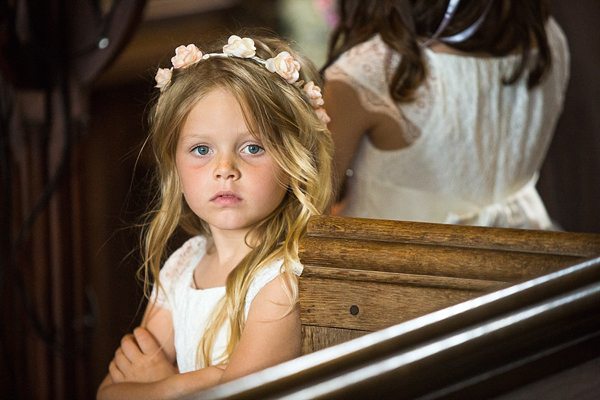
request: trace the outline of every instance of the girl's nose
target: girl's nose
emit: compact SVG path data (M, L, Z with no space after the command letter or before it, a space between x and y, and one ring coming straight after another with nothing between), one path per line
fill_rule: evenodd
M220 157L215 168L214 173L214 179L230 179L235 180L239 178L240 174L234 161L231 157Z

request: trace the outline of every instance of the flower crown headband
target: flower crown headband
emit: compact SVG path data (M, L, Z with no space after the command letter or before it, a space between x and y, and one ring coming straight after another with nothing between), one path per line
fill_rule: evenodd
M170 85L172 76L173 69L184 69L201 61L213 57L234 57L247 59L251 59L263 65L268 71L276 73L289 83L300 88L307 98L310 105L314 108L317 115L324 123L328 123L330 120L323 106L323 101L320 87L316 85L311 81L303 85L302 81L298 82L299 76L300 64L286 51L281 52L275 57L264 60L256 56L256 49L254 42L251 38L241 38L235 35L231 35L228 40L228 44L223 47L223 53L211 53L203 54L193 43L186 46L181 45L175 49L175 56L171 58L172 68L159 68L155 77L156 82L156 86L162 92Z

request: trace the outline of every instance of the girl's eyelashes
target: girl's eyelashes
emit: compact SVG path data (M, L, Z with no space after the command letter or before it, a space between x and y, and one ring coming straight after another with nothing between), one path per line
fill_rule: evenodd
M265 151L264 150L260 145L256 144L251 144L244 146L242 150L243 153L254 155L260 154Z
M257 155L261 154L265 151L263 147L257 144L246 144L241 149L241 153L252 155ZM192 148L191 151L194 155L199 156L205 156L211 154L212 150L209 146L205 145L197 145Z
M204 145L200 145L193 148L192 149L192 153L193 153L200 156L204 156L209 154L211 150L210 149L208 146Z

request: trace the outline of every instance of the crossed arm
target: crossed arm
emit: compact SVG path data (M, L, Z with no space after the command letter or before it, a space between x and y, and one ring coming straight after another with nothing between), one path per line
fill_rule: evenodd
M136 328L133 333L125 336L110 365L108 374L98 389L97 399L134 399L139 398L145 400L179 398L269 367L299 356L301 351L301 338L299 312L297 304L289 313L290 302L283 288L284 282L283 277L279 276L260 290L252 303L244 330L239 343L231 357L228 364L208 367L182 374L176 368L176 357L173 336L173 325L170 312L160 307L149 308L144 317L146 328Z

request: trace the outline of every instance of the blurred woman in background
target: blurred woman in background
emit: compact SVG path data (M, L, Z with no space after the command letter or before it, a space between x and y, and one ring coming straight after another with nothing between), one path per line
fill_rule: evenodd
M494 0L338 0L340 20L331 37L325 76L324 98L335 143L334 159L339 191L343 197L341 214L346 216L488 226L540 229L555 228L534 186L562 109L569 73L569 51L563 32L551 16L546 1Z

